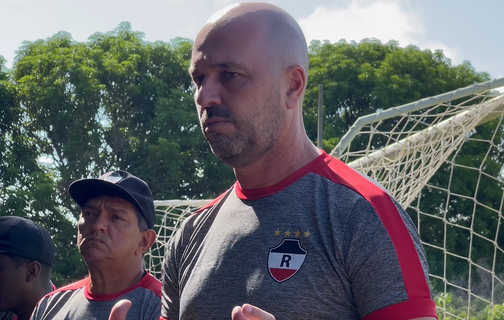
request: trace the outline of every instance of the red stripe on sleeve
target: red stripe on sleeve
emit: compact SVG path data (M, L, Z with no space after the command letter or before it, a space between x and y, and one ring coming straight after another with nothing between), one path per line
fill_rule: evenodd
M381 320L385 319L390 320L405 320L418 318L423 317L435 317L437 318L435 309L436 307L435 302L431 299L419 298L413 301L409 300L402 303L383 308L372 313L364 317L363 320Z
M373 207L377 213L389 235L394 246L400 266L403 277L405 287L409 300L416 300L403 304L398 304L398 310L405 311L411 309L417 302L423 306L423 300L428 301L430 306L425 313L428 316L436 317L435 309L435 305L431 298L430 292L416 248L407 228L402 219L402 218L390 196L382 189L374 184L339 160L328 156L326 159L327 165L321 169L318 173L334 182L345 186L355 191L365 198ZM387 313L387 319L392 319L388 312L389 308L385 308L383 312ZM407 319L403 315L399 319ZM417 310L425 310L421 308L414 308ZM414 317L419 317L417 312ZM401 307L406 304L408 307ZM379 319L379 317L369 319Z

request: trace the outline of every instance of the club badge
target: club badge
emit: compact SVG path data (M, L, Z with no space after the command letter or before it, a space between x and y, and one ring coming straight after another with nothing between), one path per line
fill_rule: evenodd
M270 249L268 259L268 269L271 276L274 280L280 283L289 279L295 275L299 271L303 264L307 255L307 251L302 248L299 239L287 239L283 239L279 245Z

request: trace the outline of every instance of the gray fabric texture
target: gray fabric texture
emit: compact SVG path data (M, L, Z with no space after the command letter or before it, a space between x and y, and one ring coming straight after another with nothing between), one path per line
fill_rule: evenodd
M229 319L234 306L250 303L271 313L278 319L360 319L379 309L407 301L408 297L404 285L403 277L393 244L383 224L371 204L358 193L315 173L309 173L284 189L266 197L254 200L241 200L233 189L216 205L186 219L182 227L169 244L164 264L163 280L162 315L165 319ZM281 244L284 239L299 244L305 252L304 261L293 276L283 281L274 278L268 264L271 250ZM416 276L428 278L427 265L424 252L413 224L406 212L396 204L402 220L396 223L405 223L415 244L424 272ZM281 264L294 263L293 259L280 254Z
M138 286L132 290L121 295L104 295L98 300L87 299L85 295L86 286L74 286L70 285L62 288L46 296L39 302L32 315L31 320L55 320L72 319L93 320L108 319L111 310L115 303L123 299L127 299L132 302L132 306L129 311L126 318L128 320L158 320L160 315L160 297L155 293L147 288ZM149 274L146 274L140 283L145 282L160 282Z
M0 320L13 320L15 319L15 315L11 312L0 312Z

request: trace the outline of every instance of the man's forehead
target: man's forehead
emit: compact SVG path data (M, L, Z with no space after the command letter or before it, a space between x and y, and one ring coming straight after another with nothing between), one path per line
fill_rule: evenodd
M114 196L103 195L98 197L90 199L85 203L84 208L92 208L96 209L103 205L107 207L112 208L116 210L133 210L134 208L133 204L122 198Z
M236 28L229 26L224 26L204 32L201 32L195 42L192 53L191 60L190 71L197 67L197 65L204 64L209 64L215 67L219 67L225 64L232 65L249 65L254 60L260 59L269 51L265 47L265 41L262 30L258 28L249 28L241 26Z

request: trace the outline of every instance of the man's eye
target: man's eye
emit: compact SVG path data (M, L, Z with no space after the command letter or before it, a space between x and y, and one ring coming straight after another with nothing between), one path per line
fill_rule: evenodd
M114 214L113 219L119 221L123 221L125 220L121 217L117 215L115 215Z
M235 72L224 72L224 74L223 74L226 79L231 79L236 78L239 74Z
M193 81L197 86L201 86L202 82L203 82L204 76L198 76L194 78Z
M91 216L92 214L92 212L90 211L83 211L82 214L82 216Z

